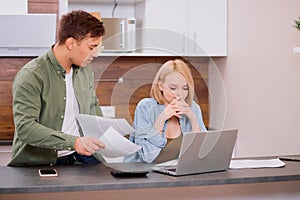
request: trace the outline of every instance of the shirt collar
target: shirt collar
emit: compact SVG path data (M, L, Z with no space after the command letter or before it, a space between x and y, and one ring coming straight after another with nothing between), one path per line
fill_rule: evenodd
M49 57L50 61L52 64L57 74L59 75L63 74L61 75L65 76L66 72L64 68L61 66L57 60L54 55L53 50L54 44L48 52L47 55ZM73 64L72 67L74 71L74 73L77 73L79 69L79 67L78 66Z

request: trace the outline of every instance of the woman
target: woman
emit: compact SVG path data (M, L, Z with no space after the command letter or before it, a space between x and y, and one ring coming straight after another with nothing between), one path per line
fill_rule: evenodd
M125 158L125 162L137 162L158 163L178 158L178 156L183 133L194 131L207 131L203 122L201 110L198 104L193 101L194 93L194 85L191 73L188 67L183 61L178 59L168 61L162 65L154 79L150 93L152 97L143 99L139 102L135 111L134 124L135 131L130 136L130 140L142 147L138 152Z

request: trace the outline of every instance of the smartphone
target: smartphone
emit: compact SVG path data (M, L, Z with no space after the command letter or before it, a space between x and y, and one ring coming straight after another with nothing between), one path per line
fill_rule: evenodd
M39 169L38 172L39 170L39 175L42 177L54 177L58 176L58 174L56 170L57 169Z

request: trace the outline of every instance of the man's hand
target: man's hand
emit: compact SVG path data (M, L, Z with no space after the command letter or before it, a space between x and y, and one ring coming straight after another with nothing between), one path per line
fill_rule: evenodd
M89 156L98 151L102 148L105 148L105 144L100 141L99 139L87 136L83 137L79 137L76 139L74 148L77 153L83 155Z

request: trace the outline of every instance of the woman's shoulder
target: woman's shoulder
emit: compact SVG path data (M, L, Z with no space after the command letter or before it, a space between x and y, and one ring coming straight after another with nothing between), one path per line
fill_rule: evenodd
M151 98L145 98L141 100L140 100L138 104L138 106L143 106L152 105L156 105L157 103L157 101L155 99Z
M155 99L151 98L145 98L141 100L140 100L137 106L137 108L144 109L150 109L158 106L159 105Z

